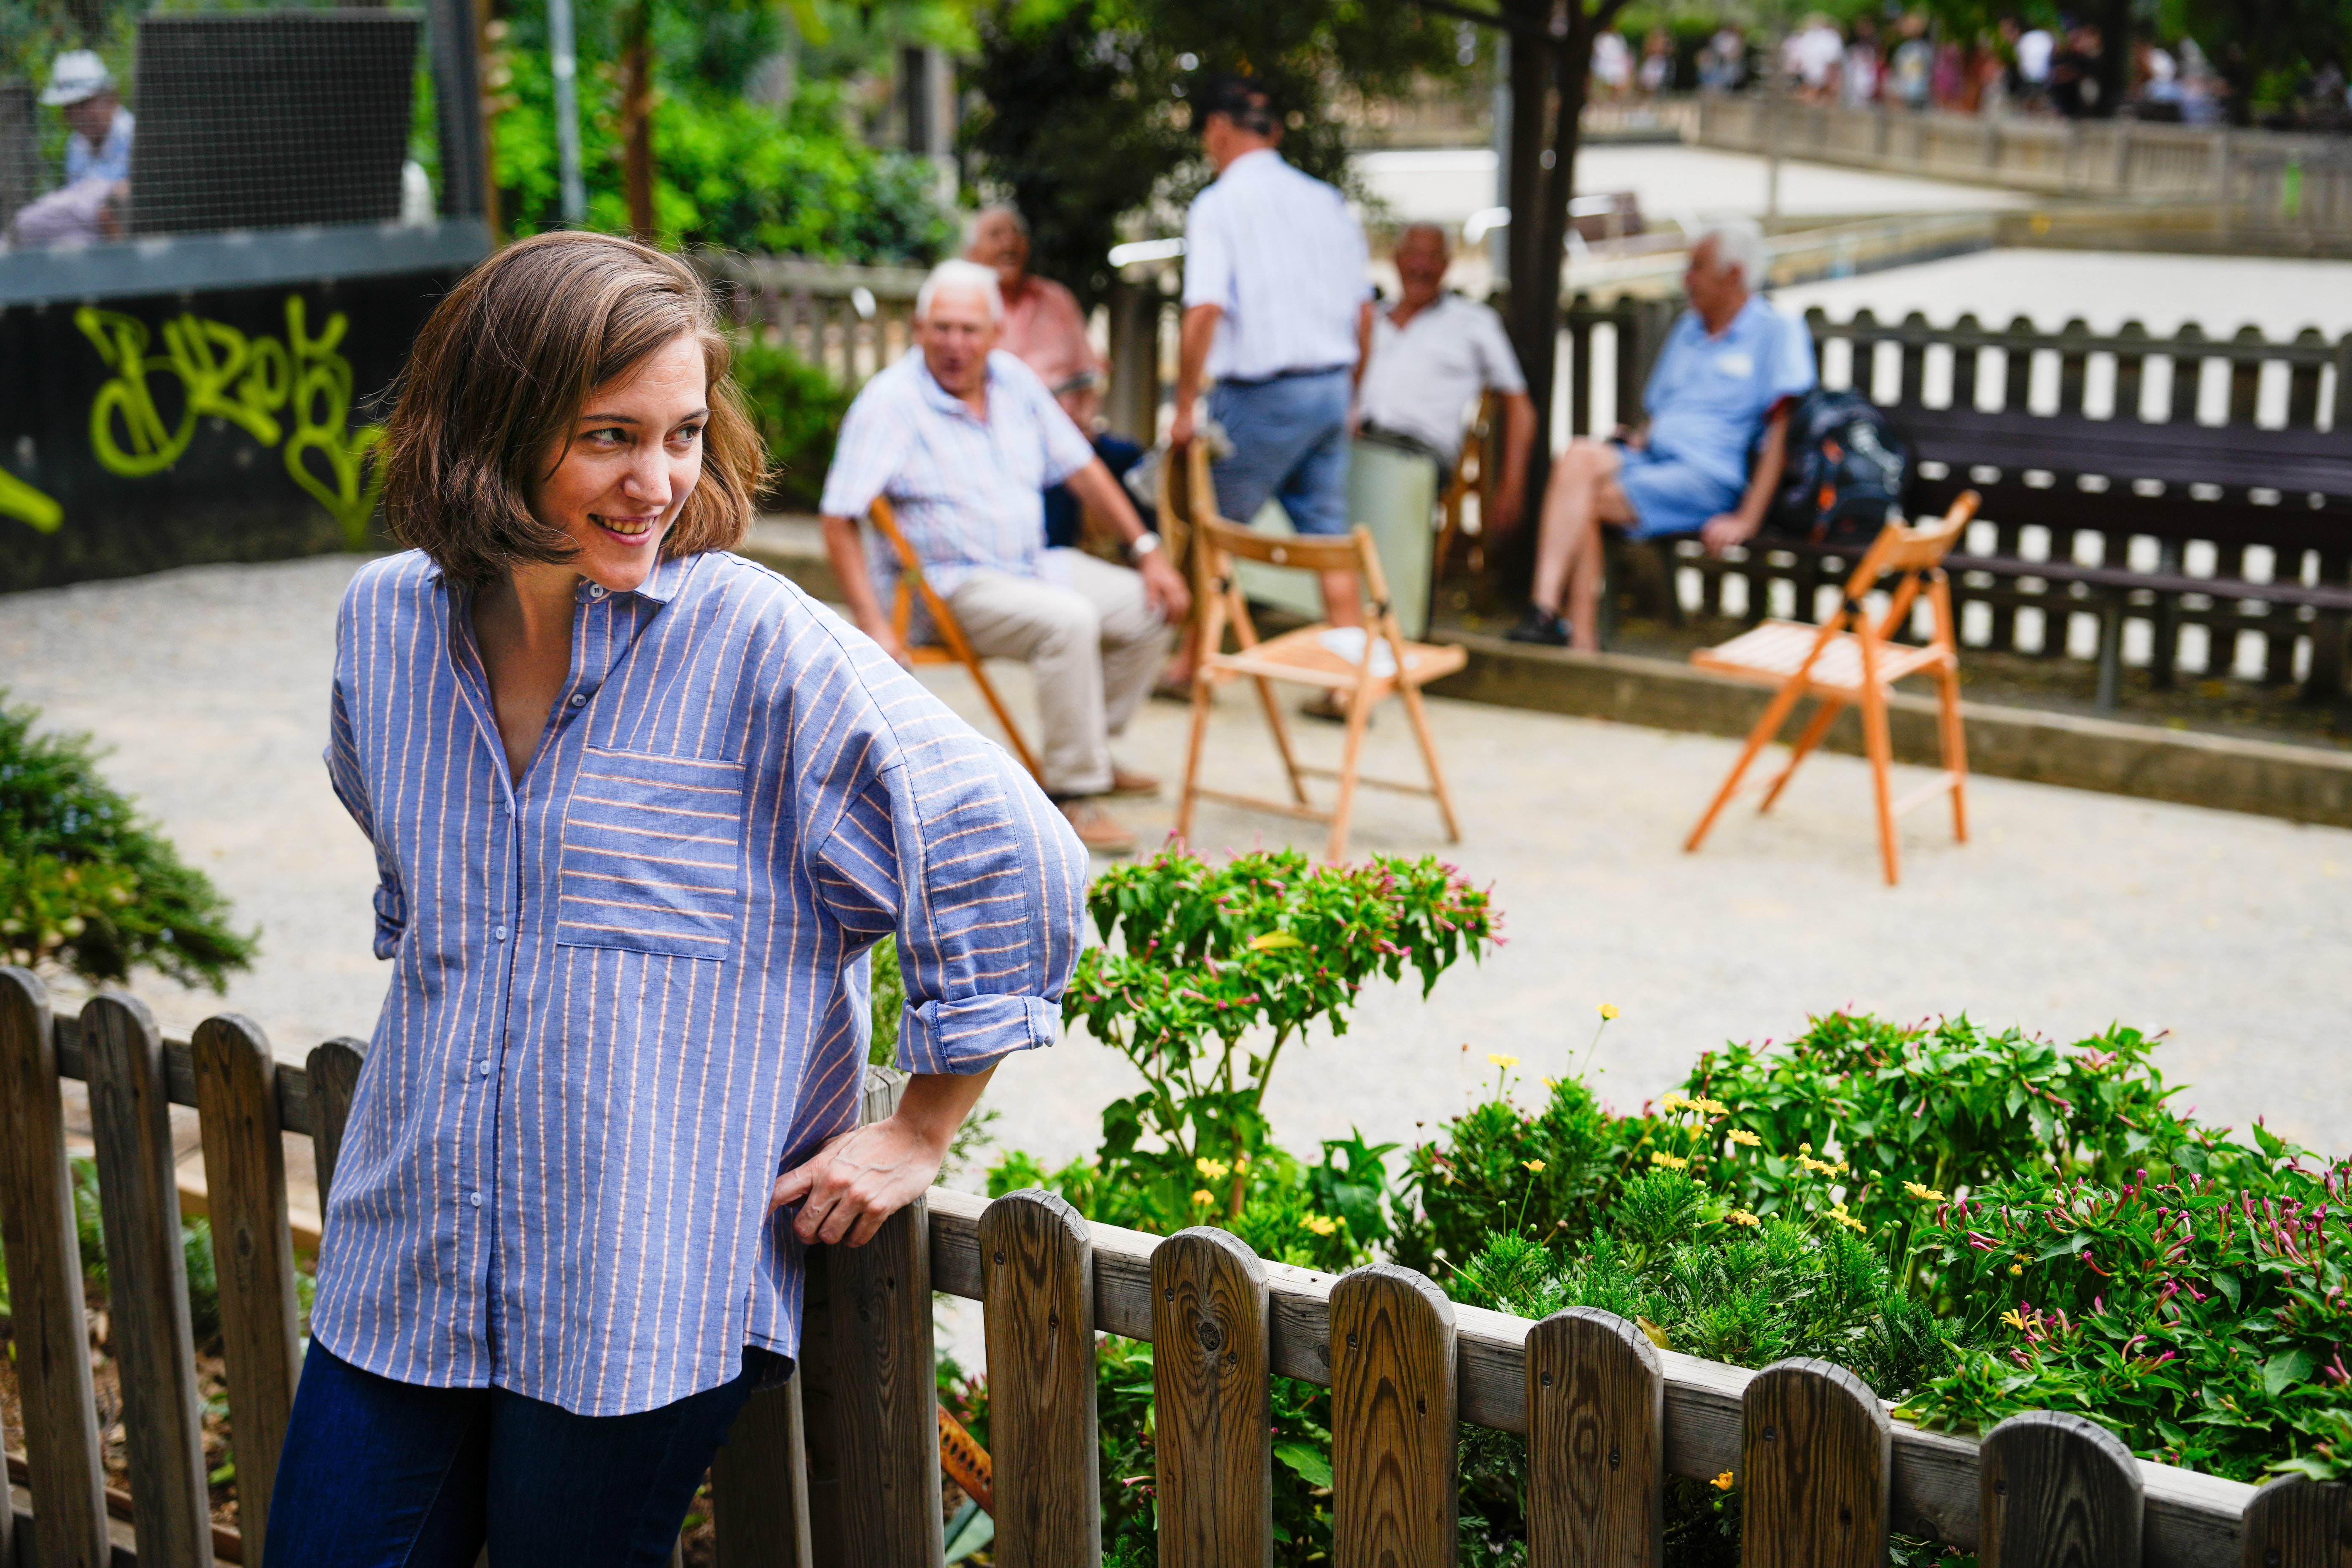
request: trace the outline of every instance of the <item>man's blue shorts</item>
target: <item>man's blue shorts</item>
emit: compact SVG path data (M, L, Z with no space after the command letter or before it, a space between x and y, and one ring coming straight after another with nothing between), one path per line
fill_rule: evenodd
M1211 389L1206 409L1230 437L1235 450L1213 465L1212 476L1221 516L1247 526L1269 498L1279 501L1297 534L1341 537L1349 531L1347 495L1349 445L1346 424L1352 385L1349 368L1341 367L1254 383L1222 381Z
M1633 540L1695 533L1711 518L1736 509L1742 497L1742 487L1705 472L1685 460L1661 455L1648 448L1616 444L1621 461L1617 480L1632 507L1635 520L1625 531Z

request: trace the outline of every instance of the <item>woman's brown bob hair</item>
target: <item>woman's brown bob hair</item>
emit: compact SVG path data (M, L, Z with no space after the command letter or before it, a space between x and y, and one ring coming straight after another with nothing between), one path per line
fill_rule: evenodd
M451 576L479 588L522 563L563 563L576 553L564 531L534 517L529 499L569 447L578 417L594 389L625 375L681 334L693 334L703 349L709 411L700 478L662 544L666 559L734 546L747 533L765 467L760 438L729 375L730 353L707 288L691 268L676 258L624 237L570 231L541 235L510 246L475 268L437 306L418 335L386 425L384 509L394 539L428 554Z

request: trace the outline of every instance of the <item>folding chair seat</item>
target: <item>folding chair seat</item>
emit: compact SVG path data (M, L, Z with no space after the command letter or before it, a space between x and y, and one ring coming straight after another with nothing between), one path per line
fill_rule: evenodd
M1193 686L1191 740L1177 822L1177 837L1189 840L1196 801L1205 798L1332 825L1326 859L1337 862L1346 855L1356 791L1360 784L1428 795L1436 800L1449 843L1460 839L1456 819L1422 700L1421 686L1465 667L1465 649L1408 641L1401 634L1370 531L1359 525L1348 539L1271 539L1193 510L1194 554L1206 583ZM1238 679L1254 681L1290 787L1290 802L1213 790L1199 782L1215 687ZM1349 572L1372 609L1369 626L1359 630L1319 624L1261 640L1238 583L1236 557L1301 573ZM1349 713L1342 761L1336 770L1299 763L1272 687L1275 682L1319 688L1340 697ZM1392 695L1402 699L1431 780L1427 785L1360 777L1360 752L1372 708ZM1328 811L1311 805L1303 782L1307 777L1333 779L1339 784L1335 803ZM1223 647L1229 624L1239 646L1230 654Z
M1779 688L1723 784L1686 842L1685 850L1696 851L1765 745L1773 740L1801 698L1812 694L1820 706L1794 743L1788 764L1770 782L1758 811L1766 813L1846 705L1859 707L1872 773L1884 871L1888 885L1900 879L1895 820L1909 809L1940 795L1949 795L1956 841L1967 841L1964 736L1959 709L1958 642L1948 586L1941 563L1975 512L1979 496L1972 490L1958 496L1946 518L1918 529L1891 521L1865 553L1846 584L1837 612L1821 626L1769 619L1722 645L1693 653L1696 668ZM1936 780L1899 801L1893 799L1886 695L1895 681L1913 675L1929 675L1938 688L1941 771ZM1924 589L1931 607L1933 629L1925 646L1894 642ZM1893 581L1888 609L1874 622L1864 606L1868 594Z
M919 558L898 526L887 499L877 498L869 510L870 521L898 560L899 568L890 613L893 631L915 665L958 664L965 666L1009 740L1014 754L1042 787L1045 779L1039 763L983 668L983 662L944 599L926 580ZM919 595L938 641L918 644L911 637L912 607Z

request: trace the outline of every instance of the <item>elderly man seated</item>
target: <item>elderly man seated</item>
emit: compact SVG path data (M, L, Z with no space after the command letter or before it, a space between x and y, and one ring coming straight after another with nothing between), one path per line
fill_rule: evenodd
M1738 219L1708 226L1693 246L1684 280L1690 305L1671 328L1645 388L1646 427L1604 443L1579 439L1558 459L1545 497L1532 604L1509 636L1513 640L1597 650L1599 605L1603 575L1600 525L1622 526L1633 539L1697 534L1711 552L1745 542L1760 528L1783 469L1789 408L1816 381L1811 340L1802 325L1781 315L1752 290L1763 265L1762 236L1754 224ZM1570 614L1566 623L1559 616L1565 590Z
M121 237L121 209L127 198L134 116L121 106L113 79L99 55L88 49L62 52L54 62L50 81L39 97L40 104L59 109L69 131L66 147L64 186L22 207L8 226L14 243L26 247L84 244Z
M1479 521L1490 536L1512 530L1521 510L1527 461L1537 421L1523 374L1498 316L1489 306L1442 289L1451 259L1446 232L1436 224L1413 223L1401 234L1392 255L1402 288L1398 302L1375 313L1371 352L1360 395L1360 435L1423 453L1437 465L1441 490L1459 458L1469 405L1488 391L1501 395L1505 409L1503 450L1493 514Z
M895 576L896 563L878 542L861 552L857 521L878 497L887 497L925 571L981 655L1024 659L1032 669L1043 723L1045 785L1090 849L1130 853L1136 837L1098 805L1100 796L1155 792L1157 782L1116 767L1108 746L1141 703L1169 647L1170 627L1189 611L1189 593L1119 487L1039 377L997 344L1005 311L993 270L955 259L937 267L918 294L914 352L869 380L849 410L820 501L826 546L857 626L904 661L876 584ZM1118 528L1139 571L1045 544L1042 490L1063 481Z

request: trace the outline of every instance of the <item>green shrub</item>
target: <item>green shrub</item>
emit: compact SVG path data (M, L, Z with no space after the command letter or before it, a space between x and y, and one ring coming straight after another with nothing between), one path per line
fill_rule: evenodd
M228 904L203 874L184 865L163 836L140 822L130 800L104 783L87 737L34 733L35 711L0 702L0 960L36 968L53 963L92 984L121 983L134 966L147 965L184 984L224 989L227 973L251 967L257 939L228 928Z
M762 504L779 510L815 511L824 477L851 396L822 367L812 364L785 345L769 343L754 332L737 335L732 351L732 375L749 401L772 468Z

